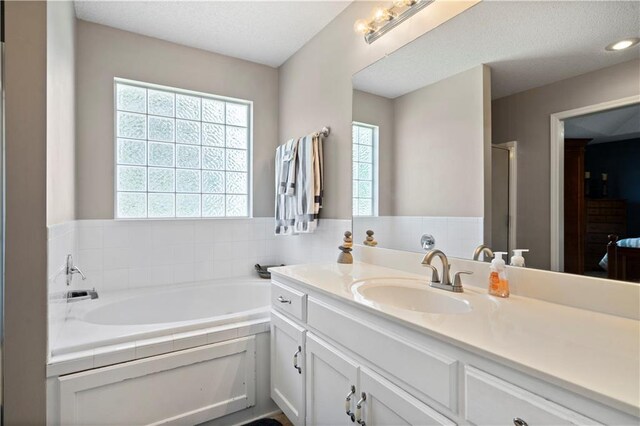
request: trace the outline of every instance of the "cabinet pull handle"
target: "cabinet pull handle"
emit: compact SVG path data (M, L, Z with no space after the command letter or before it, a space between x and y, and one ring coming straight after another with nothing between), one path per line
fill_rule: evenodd
M298 365L298 356L301 352L302 350L301 346L298 346L298 350L295 353L293 357L293 362L294 368L299 372L297 373L301 374L301 369Z
M366 426L366 422L362 419L362 406L363 404L366 400L366 393L362 391L361 395L361 399L357 402L356 409L356 420L358 424L362 426Z
M522 419L518 417L514 417L516 418L513 418L513 422L515 426L528 426L527 422Z
M290 299L287 299L282 296L279 296L277 300L281 303L291 304L292 303Z
M345 404L345 409L347 416L349 416L352 422L355 422L355 416L353 412L351 410L351 397L356 394L356 389L354 385L351 385L350 391L346 397Z

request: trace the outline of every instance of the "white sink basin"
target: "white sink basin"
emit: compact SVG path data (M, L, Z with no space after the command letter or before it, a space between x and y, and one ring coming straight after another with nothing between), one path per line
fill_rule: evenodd
M467 313L472 310L472 306L467 300L447 294L446 290L434 289L429 286L427 281L413 279L395 278L374 278L355 282L352 286L352 291L356 299L361 302L373 306L385 306L423 313L442 314L456 314Z

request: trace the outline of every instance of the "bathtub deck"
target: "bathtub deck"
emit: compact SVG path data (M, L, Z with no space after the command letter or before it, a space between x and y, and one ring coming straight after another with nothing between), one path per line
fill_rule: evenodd
M51 377L134 360L223 341L269 331L270 314L267 297L264 306L225 317L206 318L197 320L168 323L130 325L107 325L88 323L80 319L82 311L90 308L91 301L74 303L57 337L51 335L51 355L47 368L47 376ZM100 294L99 304L103 305L164 290L151 288L141 290ZM236 280L239 285L249 280ZM199 283L192 286L199 287L204 284ZM206 285L216 285L220 283L215 283Z

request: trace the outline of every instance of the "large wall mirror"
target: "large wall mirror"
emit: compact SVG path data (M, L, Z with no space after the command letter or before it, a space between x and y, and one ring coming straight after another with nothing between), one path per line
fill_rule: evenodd
M372 230L379 247L420 252L435 247L454 257L473 258L480 244L512 256L515 249L525 249L526 266L640 283L640 45L633 45L640 36L640 2L521 2L493 2L485 1L353 75L353 230L355 243L365 242L366 230Z

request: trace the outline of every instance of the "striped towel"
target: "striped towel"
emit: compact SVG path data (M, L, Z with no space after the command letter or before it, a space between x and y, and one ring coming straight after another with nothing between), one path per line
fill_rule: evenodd
M319 224L319 213L322 206L323 186L323 167L322 144L320 136L313 134L297 140L292 139L276 149L276 189L275 212L275 235L288 235L300 233L313 233Z

